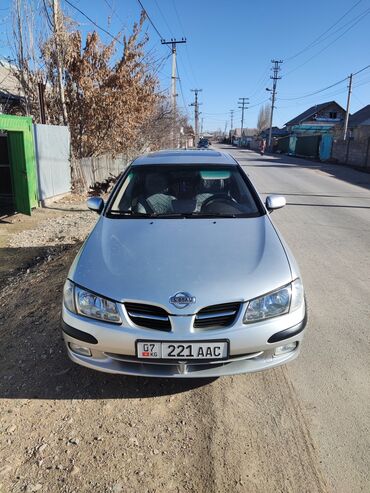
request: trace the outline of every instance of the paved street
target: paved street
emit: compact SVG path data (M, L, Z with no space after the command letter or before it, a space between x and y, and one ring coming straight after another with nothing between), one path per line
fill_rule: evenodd
M283 234L299 263L307 292L309 311L309 326L301 357L287 368L288 378L293 385L307 421L323 473L335 491L340 492L367 491L370 483L369 465L370 455L370 359L369 355L370 295L370 175L337 165L324 165L310 161L278 155L261 157L255 152L243 150L239 151L226 146L229 152L242 164L261 194L277 193L286 196L288 207L273 214L273 220Z
M222 493L228 491L243 493L359 493L368 491L370 480L369 386L370 212L370 176L344 167L321 164L282 156L261 156L251 151L219 146L232 153L242 164L262 194L283 193L289 205L272 216L298 260L306 286L309 308L309 325L301 355L293 364L262 373L223 378L211 381L171 381L102 374L73 364L67 359L60 335L60 307L63 282L79 245L29 270L0 291L0 334L2 342L0 350L0 493L16 493L26 491L121 493L156 492Z

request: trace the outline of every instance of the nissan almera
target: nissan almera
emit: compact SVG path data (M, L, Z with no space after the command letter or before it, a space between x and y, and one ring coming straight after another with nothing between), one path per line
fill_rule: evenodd
M306 323L306 307L301 277L294 258L271 221L270 212L285 205L285 199L280 196L268 196L264 204L241 166L231 156L217 151L178 150L150 153L135 160L122 175L106 203L98 196L88 200L88 207L101 216L74 261L65 284L62 315L63 334L69 356L74 362L96 370L113 373L158 377L213 377L264 370L292 361L299 353Z

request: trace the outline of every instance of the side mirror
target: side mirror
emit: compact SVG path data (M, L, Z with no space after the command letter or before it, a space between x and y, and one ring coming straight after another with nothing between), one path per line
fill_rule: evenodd
M266 201L266 208L271 212L274 210L284 207L286 205L286 201L285 197L278 195L270 195L272 196L267 196Z
M100 197L90 197L87 201L87 205L89 209L99 214L101 213L104 207L104 202L102 198Z

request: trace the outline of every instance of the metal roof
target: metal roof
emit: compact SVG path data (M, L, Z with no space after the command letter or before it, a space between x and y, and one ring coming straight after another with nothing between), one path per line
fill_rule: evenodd
M237 165L237 163L231 155L217 151L207 149L199 150L171 149L169 150L165 150L149 153L141 156L134 160L132 164L135 165L145 165L176 164L183 164L196 165L200 164L221 165Z
M368 105L359 110L349 117L349 125L351 126L355 126L363 124L369 124L370 120L370 105Z

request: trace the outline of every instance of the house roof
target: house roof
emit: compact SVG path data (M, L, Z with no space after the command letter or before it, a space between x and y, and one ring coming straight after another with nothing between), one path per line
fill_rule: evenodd
M286 129L280 129L279 127L275 126L273 126L272 129L272 135L283 135L287 134L287 133ZM260 135L268 135L270 130L270 128L268 127L260 132Z
M306 120L312 116L314 116L317 112L321 111L327 107L331 105L335 105L342 109L344 112L344 109L335 101L328 101L330 102L321 103L313 106L286 123L285 125L288 126L299 124L303 121Z
M349 126L355 126L363 124L368 121L367 125L368 124L370 124L370 104L361 109L350 116L349 121Z
M243 135L246 136L253 136L257 133L256 129L252 128L247 128L243 127ZM241 128L235 128L231 130L231 134L236 137L240 137L241 135Z

